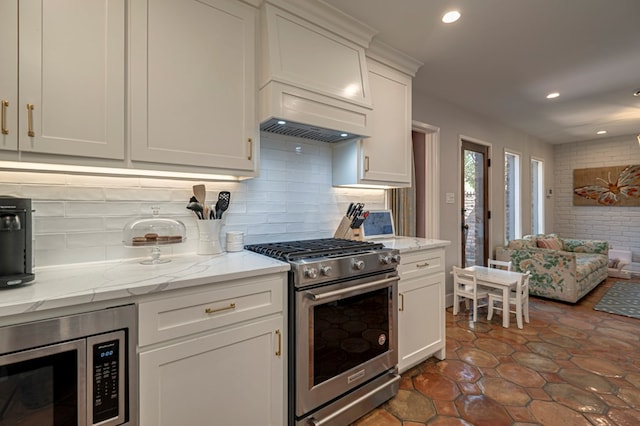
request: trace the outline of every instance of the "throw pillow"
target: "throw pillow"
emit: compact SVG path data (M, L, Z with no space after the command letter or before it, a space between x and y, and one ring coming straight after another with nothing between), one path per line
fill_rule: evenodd
M537 239L537 245L539 248L543 248L555 250L562 250L562 244L560 240L552 237L553 238L541 238Z
M535 242L530 240L520 239L515 239L508 242L508 248L512 250L520 250L527 249L536 248Z

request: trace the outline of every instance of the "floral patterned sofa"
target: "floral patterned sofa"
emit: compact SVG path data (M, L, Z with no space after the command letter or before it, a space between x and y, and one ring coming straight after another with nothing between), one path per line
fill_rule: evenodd
M608 270L608 242L600 240L591 240L560 238L555 234L539 234L526 236L524 238L510 241L507 247L497 247L496 252L496 259L506 261L512 261L514 270L520 272L531 271L530 288L529 292L533 295L574 303L584 296L591 290L607 278Z

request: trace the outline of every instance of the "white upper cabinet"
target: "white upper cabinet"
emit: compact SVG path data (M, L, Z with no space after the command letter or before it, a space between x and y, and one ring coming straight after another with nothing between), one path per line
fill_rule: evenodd
M18 100L10 103L9 123L12 138L17 131L19 151L27 152L116 159L124 159L125 117L125 0L74 0L54 1L20 0L18 23L18 81L10 75L5 82L5 70L1 70L3 83L18 88ZM14 2L2 1L2 31L5 32L5 8L11 8ZM1 50L7 49L7 43L3 36ZM9 9L12 19L15 23L15 13ZM9 59L15 57L14 51L10 51ZM16 24L9 22L10 29Z
M262 70L260 83L261 99L260 121L279 119L360 135L369 135L369 115L371 108L371 96L368 78L365 50L373 34L371 29L319 2L304 1L266 0L262 7L263 28L262 35Z
M17 106L18 92L17 94L18 68L17 16L18 10L18 4L17 0L4 0L0 2L0 58L2 58L2 64L0 67L0 123L1 127L0 138L0 149L17 151Z
M412 76L419 65L407 72L393 62L384 63L376 58L368 57L367 65L373 103L373 109L370 115L371 138L339 143L333 147L333 185L340 186L409 187L412 182L412 142L411 138L412 118L411 96Z
M235 0L153 0L149 1L133 1L131 5L131 84L131 158L133 162L161 163L204 168L209 171L255 176L259 146L259 132L256 109L257 98L255 48L256 44L257 8Z

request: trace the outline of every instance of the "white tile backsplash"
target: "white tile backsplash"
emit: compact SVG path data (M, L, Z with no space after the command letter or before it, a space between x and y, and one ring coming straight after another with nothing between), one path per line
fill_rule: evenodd
M187 240L182 244L162 246L163 255L178 253L195 253L197 243L196 217L186 208L195 181L130 177L90 176L53 173L0 171L0 194L32 199L34 211L34 261L36 266L42 266L134 258L147 256L149 248L125 247L122 243L122 230L129 221L142 216L149 217L153 206L160 206L160 215L182 220L187 228ZM245 244L272 241L331 237L350 201L364 202L369 209L384 209L384 190L335 188L331 186L332 173L331 144L272 135L262 133L260 177L240 182L207 182L207 204L215 204L219 190L232 191L231 205L225 214L221 233L222 245L227 231L240 231L245 233ZM296 153L296 146L301 146L302 153Z

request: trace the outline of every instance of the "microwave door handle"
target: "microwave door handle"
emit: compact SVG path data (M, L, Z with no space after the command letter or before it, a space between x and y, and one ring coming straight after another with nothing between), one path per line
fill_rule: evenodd
M341 295L354 292L354 291L365 290L391 283L400 279L396 275L395 277L384 279L353 286L338 290L326 292L318 293L310 292L312 291L307 292L307 297L308 297L315 301L319 301Z

